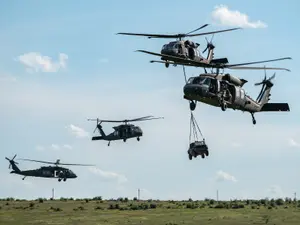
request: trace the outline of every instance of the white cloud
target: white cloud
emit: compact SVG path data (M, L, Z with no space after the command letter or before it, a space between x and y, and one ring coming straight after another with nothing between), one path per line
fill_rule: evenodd
M59 55L59 60L58 62L54 62L49 56L44 56L37 52L30 52L25 54L18 56L17 61L21 62L26 68L27 72L40 72L38 71L45 72L57 72L62 68L66 68L66 62L68 58L68 55L61 53Z
M88 137L89 135L89 133L83 129L72 124L70 124L70 125L66 127L69 131L70 132L77 137L81 138Z
M36 150L39 151L52 150L56 150L56 151L58 150L67 149L71 150L72 148L73 147L67 144L61 145L55 144L51 144L51 146L45 147L47 146L42 146L40 145L36 146Z
M228 181L237 182L236 178L232 175L221 170L217 172L216 179L218 181Z
M298 147L299 148L300 147L300 143L291 138L288 140L288 143L291 148L292 147Z
M58 145L54 144L52 144L51 147L53 150L59 150L60 148Z
M229 9L228 6L224 5L217 5L212 13L212 17L213 21L222 25L229 26L237 26L245 28L264 28L268 25L264 23L259 20L254 22L250 22L249 19L248 15L242 13L236 10L234 11Z
M70 149L71 151L72 148L73 147L67 144L66 144L62 146L64 147L62 148Z
M92 167L88 169L90 170L89 171L97 175L106 180L111 181L109 180L114 180L118 182L119 184L127 182L128 180L124 175L113 172L108 171L104 171L98 168Z
M15 77L11 75L3 74L5 75L1 75L0 78L0 82L16 82L17 81L16 77Z

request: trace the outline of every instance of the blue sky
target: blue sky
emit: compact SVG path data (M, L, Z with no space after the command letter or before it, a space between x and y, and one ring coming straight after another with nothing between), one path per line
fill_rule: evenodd
M209 1L201 4L197 1L181 2L141 1L50 1L29 1L2 1L0 9L0 40L1 44L0 61L0 87L1 121L0 140L3 158L0 162L0 172L3 183L0 188L1 197L37 198L50 196L52 187L56 189L57 197L91 197L101 195L106 198L124 196L135 197L138 187L142 189L141 198L179 199L215 197L217 188L221 199L293 196L294 191L299 191L299 175L300 137L298 96L300 79L297 75L297 60L299 32L294 26L299 20L296 11L299 6L299 1L272 2ZM291 56L293 60L270 63L265 65L290 68L291 72L277 71L271 98L272 102L288 102L292 111L288 113L262 113L256 115L257 124L253 127L250 114L231 111L224 112L214 107L198 104L195 114L210 149L210 156L205 159L188 160L187 152L189 132L189 104L183 97L184 78L180 67L166 67L149 63L154 57L133 51L140 49L158 52L166 40L114 35L118 32L180 33L195 29L205 23L211 24L204 31L242 26L242 30L215 35L213 42L216 47L215 57L228 57L230 63L237 63ZM21 176L9 174L8 163L3 157L12 157L15 153L21 158L29 158L54 161L58 158L67 163L83 163L96 164L96 168L71 167L79 178L60 183L53 179L32 178L28 177L23 181ZM109 148L106 142L94 142L90 140L95 124L85 120L89 117L99 117L105 119L119 119L132 118L146 115L165 116L164 120L139 123L145 133L140 142L133 140L113 142ZM252 86L263 78L263 71L234 71L227 71L250 81L245 86L247 92L255 97L261 88ZM19 161L20 169L38 168L40 164ZM188 76L196 75L204 70L197 68L187 68ZM199 42L202 50L207 45L203 36L191 39ZM106 133L112 130L109 124L104 124ZM268 76L272 75L274 71L269 71Z

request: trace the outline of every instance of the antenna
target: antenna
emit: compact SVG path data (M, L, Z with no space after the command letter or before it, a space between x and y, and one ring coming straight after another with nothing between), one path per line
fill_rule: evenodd
M52 200L54 200L54 188L52 188Z
M138 189L138 198L136 199L140 200L140 189Z

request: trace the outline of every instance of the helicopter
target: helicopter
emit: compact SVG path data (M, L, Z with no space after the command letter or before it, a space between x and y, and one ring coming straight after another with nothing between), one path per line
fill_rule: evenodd
M168 68L170 64L177 66L177 64L184 65L188 65L192 62L198 62L206 66L211 64L222 63L228 63L228 59L226 58L213 59L215 46L212 43L212 38L210 42L206 39L207 43L207 47L203 50L202 55L208 50L207 58L203 57L200 52L198 48L200 44L194 42L190 40L182 40L186 37L190 37L199 36L218 33L231 31L240 29L242 28L234 28L203 33L191 34L204 28L210 24L204 24L204 25L194 30L184 34L176 34L172 35L162 34L152 34L130 33L116 33L121 35L142 36L146 36L149 38L175 38L176 40L163 45L160 54L152 52L141 50L136 51L157 56L160 56L162 61L158 61L152 60L151 63L164 63L166 68Z
M43 166L38 169L26 170L20 170L17 166L18 162L13 161L17 155L16 155L11 159L5 157L9 162L9 169L12 168L11 174L16 174L25 176L21 179L23 180L28 176L34 177L49 178L56 178L60 183L63 179L64 183L67 179L73 179L77 178L77 175L71 170L70 169L59 166L57 165L71 165L88 166L92 166L94 165L80 164L72 164L60 163L60 162L59 158L56 162L51 162L35 160L27 159L20 159L20 160L37 162L49 164L53 164L56 166L46 166L48 167Z
M236 77L227 73L227 74L208 73L202 74L196 77L190 77L189 79L183 88L184 98L190 101L190 109L191 111L195 110L197 101L199 101L212 106L219 107L224 111L228 108L235 110L245 111L250 113L252 117L252 122L255 126L256 120L253 113L262 112L269 112L290 111L288 103L269 103L271 94L269 93L274 84L270 81L275 78L275 73L271 77L267 79L265 70L265 76L263 80L255 85L262 85L261 90L256 100L247 95L243 85L249 81Z
M122 120L101 120L97 118L98 119L88 119L88 121L97 121L97 124L95 129L93 133L98 129L101 136L96 136L92 137L92 140L104 140L108 141L108 146L110 146L110 142L123 139L125 143L127 139L134 138L136 137L138 141L140 141L140 137L143 136L143 132L141 128L132 124L127 123L130 122L135 122L148 120L159 119L163 119L163 117L158 117L156 118L152 116L144 116L146 117L142 117L134 119L126 120L128 119ZM113 126L114 132L111 133L107 135L104 132L101 125L102 122L125 123L118 126Z
M185 34L177 34L173 35L161 34L152 34L130 33L116 33L123 35L142 36L146 36L149 38L176 38L177 40L164 45L163 46L160 54L158 53L142 50L137 50L135 51L144 53L161 57L162 61L152 60L151 59L150 63L164 63L167 69L171 63L175 66L180 65L207 68L216 68L217 70L226 68L231 69L254 69L259 70L268 69L272 69L274 68L256 67L245 67L245 65L248 65L261 63L291 59L291 57L286 57L268 60L252 62L233 64L228 64L229 62L227 58L222 58L214 59L214 49L215 47L212 43L213 38L215 33L225 32L230 31L241 29L242 28L234 28L223 30L208 32L204 33L192 34L192 33L197 31L209 25L210 24L204 24L204 25L192 31ZM198 49L200 43L195 43L190 40L181 40L186 37L198 36L212 34L213 35L210 41L205 37L207 43L207 47L203 50L202 54L208 50L207 58L204 58L200 53Z

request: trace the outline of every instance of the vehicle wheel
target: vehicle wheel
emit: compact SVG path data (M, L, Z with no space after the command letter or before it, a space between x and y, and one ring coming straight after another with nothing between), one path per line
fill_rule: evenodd
M58 179L59 182L61 182L61 179Z
M64 178L63 180L65 183L66 179L66 178Z
M191 161L193 156L190 154L189 155L189 158Z
M196 105L192 100L190 103L190 110L193 111L195 110L196 106Z
M205 155L203 154L200 156L203 158L205 158Z
M165 67L168 68L169 67L169 63L165 63Z
M126 142L126 139L123 139L124 142Z
M137 141L140 141L140 139L141 138L137 137Z
M207 156L209 156L209 151L206 151L205 154Z
M254 118L252 121L254 125L256 124L256 120Z

